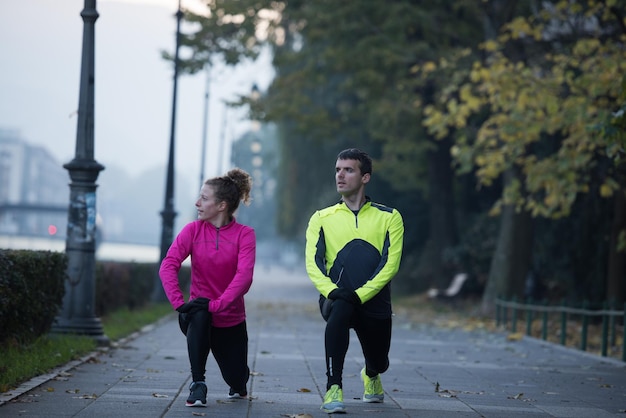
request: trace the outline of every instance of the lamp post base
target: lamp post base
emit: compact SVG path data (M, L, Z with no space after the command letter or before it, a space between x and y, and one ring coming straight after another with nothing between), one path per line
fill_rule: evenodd
M68 319L57 316L51 330L51 334L64 334L83 335L91 337L95 340L98 346L110 346L110 340L105 334L100 320L96 317L90 318L76 318Z

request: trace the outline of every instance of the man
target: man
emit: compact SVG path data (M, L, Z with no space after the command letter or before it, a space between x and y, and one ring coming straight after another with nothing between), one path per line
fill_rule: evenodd
M364 385L363 402L383 402L384 394L380 374L388 370L392 323L390 281L398 271L402 252L404 228L402 217L397 210L373 202L365 194L365 187L370 180L372 172L372 161L368 154L360 150L352 148L339 152L335 168L336 189L342 198L337 204L317 211L311 216L306 233L306 248L305 252L307 273L320 294L320 308L326 321L325 342L327 377L327 389L321 409L328 413L344 413L346 408L343 401L342 378L345 357L348 349L350 328L354 329L361 345L366 365L360 372Z

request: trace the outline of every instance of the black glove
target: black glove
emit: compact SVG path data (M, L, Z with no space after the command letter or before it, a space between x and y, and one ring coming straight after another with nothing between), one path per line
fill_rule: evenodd
M344 288L337 288L329 293L328 298L336 300L340 299L352 304L356 304L360 305L361 303L360 299L355 291Z
M193 300L189 302L185 303L176 309L180 313L193 313L204 310L208 312L209 299L202 297Z

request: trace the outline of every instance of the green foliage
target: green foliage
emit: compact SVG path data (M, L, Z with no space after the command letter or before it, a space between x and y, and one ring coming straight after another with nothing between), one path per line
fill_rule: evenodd
M202 14L197 14L184 10L183 17L187 27L192 29L181 31L180 46L192 54L185 58L180 58L180 72L193 74L201 70L206 66L211 66L216 60L220 59L228 65L234 65L247 58L256 58L259 53L261 43L256 36L256 30L259 25L264 25L265 18L258 14L262 2L244 1L235 2L220 0L207 2L207 11ZM174 56L166 51L162 51L163 59L174 61Z
M66 254L46 251L0 250L0 343L4 344L11 340L15 343L26 343L49 331L62 302L67 264Z
M242 58L265 41L273 47L276 78L263 98L252 109L261 120L276 122L279 128L281 160L279 180L280 234L300 238L311 211L337 198L332 182L332 165L338 151L352 145L368 150L375 160L375 177L386 180L367 189L370 196L400 208L411 231L405 247L406 258L412 257L407 275L431 267L452 255L467 254L467 264L484 274L488 249L487 245L477 253L468 251L475 248L474 222L490 210L494 216L507 204L541 219L571 219L577 225L589 225L593 220L588 213L613 216L603 203L598 213L589 209L595 199L609 199L624 191L625 102L623 77L626 72L624 13L616 0L580 2L557 0L539 3L523 0L513 2L454 0L425 4L408 1L382 2L374 0L352 2L288 0L280 2L241 0L236 2L222 1L209 2L210 18L185 16L198 27L186 40L194 58L208 60L220 51L215 45L227 46ZM458 176L450 187L440 169L448 162L439 157L448 145ZM456 214L460 227L442 240L441 218L450 221L450 216L435 216L450 207ZM576 283L601 280L602 272L596 259L588 272L577 271ZM583 250L582 240L560 242L566 258ZM424 242L440 242L425 258L410 252L426 251ZM502 188L504 172L517 172L519 176ZM493 230L483 241L494 245L497 234ZM561 257L561 253L544 253L539 258ZM556 277L570 273L564 264ZM626 248L625 234L621 234L620 248ZM418 208L403 203L420 201Z
M96 316L105 316L111 312L126 309L134 310L143 307L150 301L155 284L158 279L158 265L154 263L140 263L132 262L128 263L116 262L97 262L96 267L96 298L95 311ZM186 289L190 282L190 267L182 266L180 275L181 288Z
M608 157L615 164L623 153L623 147L604 132L591 129L597 122L607 120L617 107L621 87L618 81L626 71L625 33L618 31L617 17L606 3L592 1L576 11L567 7L568 2L558 1L555 9L543 9L536 15L528 17L519 16L504 25L498 37L481 44L487 59L475 62L471 70L461 67L456 79L458 83L426 110L427 117L424 123L432 134L445 136L453 129L463 129L468 123L469 118L488 108L490 114L480 125L474 137L460 136L452 152L462 170L474 169L481 184L488 186L506 170L515 166L523 173L522 182L512 182L503 193L501 204L511 204L536 216L557 218L569 215L573 203L579 195L588 192L598 183L599 197L609 197L620 187L613 171L597 172L598 163ZM546 154L536 152L537 145L548 141L558 143L553 152ZM581 23L569 28L568 21ZM520 55L518 51L523 47L527 53Z

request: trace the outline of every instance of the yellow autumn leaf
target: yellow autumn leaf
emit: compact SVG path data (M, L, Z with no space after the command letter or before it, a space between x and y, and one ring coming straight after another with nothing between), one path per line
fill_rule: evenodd
M456 99L451 99L447 104L447 112L453 115L457 112L457 107L458 103L457 103Z
M529 101L529 97L526 91L522 90L518 96L517 103L518 108L522 111L528 106Z
M553 115L557 113L559 110L559 106L557 101L553 96L549 96L544 99L547 112L549 115Z
M519 341L523 338L524 334L520 332L514 332L516 333L511 333L507 335L507 341Z
M497 50L498 48L498 44L496 41L492 40L488 40L482 44L483 49L484 49L489 52L492 52Z
M613 195L613 188L607 184L605 183L600 186L600 195L605 198L607 198Z
M436 64L434 62L430 61L427 61L423 66L424 71L427 72L431 72L436 70L437 68Z

